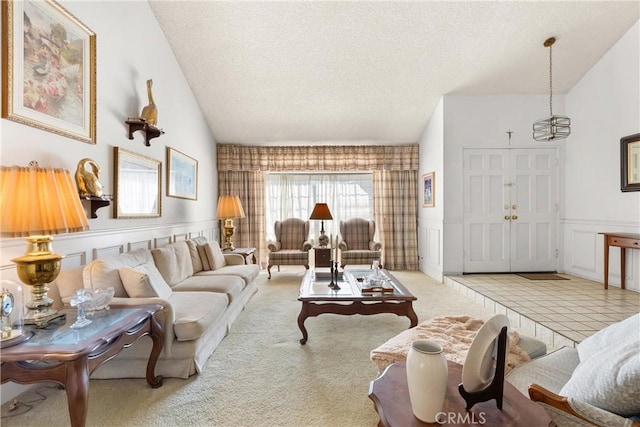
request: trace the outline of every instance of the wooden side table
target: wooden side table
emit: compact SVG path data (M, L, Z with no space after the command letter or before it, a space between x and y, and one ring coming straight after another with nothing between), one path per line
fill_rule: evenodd
M314 247L315 261L315 267L324 267L331 268L331 248L327 246L328 247L321 247L317 246L319 247Z
M22 384L27 384L51 381L62 385L66 389L71 426L76 427L85 425L88 407L89 375L102 364L112 358L124 348L130 346L143 336L148 335L154 341L147 366L146 377L148 383L153 389L162 386L163 378L155 375L155 367L164 343L163 329L153 316L157 312L163 309L160 304L127 308L113 308L98 312L89 318L93 322L83 328L75 329L69 328L76 320L77 310L71 309L61 310L66 316L66 322L59 326L51 324L45 329L29 328L33 335L30 339L20 344L2 349L0 354L1 368L1 382L13 381Z
M237 248L231 251L227 250L222 253L227 253L238 254L242 255L245 259L245 264L256 264L257 262L255 255L256 249L257 248Z
M609 247L612 246L620 247L621 265L621 289L625 289L626 261L626 253L625 249L629 248L634 249L640 249L640 234L626 233L614 233L600 232L604 237L604 289L608 289L609 257Z
M462 374L462 365L448 360L448 381L445 401L443 409L437 420L448 427L457 426L472 426L483 425L495 427L504 426L550 427L556 425L542 406L530 400L521 393L513 385L504 381L503 409L499 410L496 405L496 400L491 400L476 404L467 412L465 408L466 403L458 391L458 386L461 382ZM406 427L435 425L424 423L416 418L413 414L410 402L406 376L406 361L390 364L380 377L370 383L369 396L373 401L380 418L378 426L383 427L394 427L401 426Z

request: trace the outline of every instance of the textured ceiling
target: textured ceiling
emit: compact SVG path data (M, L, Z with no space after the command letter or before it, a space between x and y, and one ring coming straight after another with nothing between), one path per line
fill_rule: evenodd
M419 140L440 97L447 94L548 94L548 49L542 44L550 35L558 38L553 50L554 93L566 93L640 17L640 2L581 1L575 2L466 1L458 2L303 1L297 2L181 1L151 0L150 4L178 60L217 141L237 143L346 142L407 143Z

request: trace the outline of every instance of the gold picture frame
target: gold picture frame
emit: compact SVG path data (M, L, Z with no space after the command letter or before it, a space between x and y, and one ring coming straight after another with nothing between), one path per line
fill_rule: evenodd
M161 180L162 162L146 156L114 146L115 178L114 217L119 218L152 218L161 216Z
M63 7L51 0L40 1L24 0L2 0L2 117L33 127L92 144L96 144L96 35Z
M423 175L422 180L423 207L435 207L435 172L431 172Z
M166 150L167 164L166 189L168 197L173 197L193 200L197 200L198 176L198 161L195 159L181 152L168 146Z

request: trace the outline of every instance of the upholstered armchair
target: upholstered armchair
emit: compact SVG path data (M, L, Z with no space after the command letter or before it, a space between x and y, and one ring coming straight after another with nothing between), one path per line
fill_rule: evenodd
M268 266L268 278L271 279L271 267L274 265L278 266L278 271L280 271L279 265L304 265L307 270L309 267L309 251L313 245L309 238L310 226L310 222L296 218L290 218L285 220L275 222L274 228L276 240L268 242L269 255Z
M341 252L341 267L343 268L348 264L367 264L372 265L373 261L381 261L381 254L382 244L373 240L375 233L375 221L359 218L353 218L345 221L340 221L339 227L341 236L341 240L338 245Z

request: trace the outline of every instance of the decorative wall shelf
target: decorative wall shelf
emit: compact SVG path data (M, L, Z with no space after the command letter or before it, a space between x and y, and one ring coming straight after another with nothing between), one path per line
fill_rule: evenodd
M82 196L79 198L83 201L90 201L90 218L94 219L98 217L96 211L100 208L110 205L111 199L106 196L99 197L89 196Z
M133 133L139 130L145 132L145 145L150 147L150 140L157 137L165 133L163 130L149 124L144 119L140 118L130 118L124 122L129 125L129 130L128 137L131 141L133 138Z

